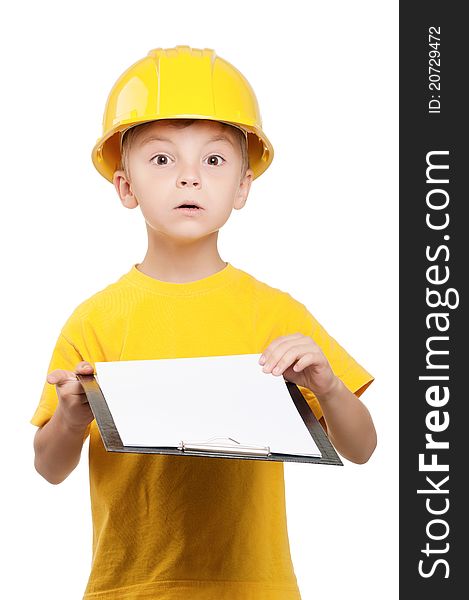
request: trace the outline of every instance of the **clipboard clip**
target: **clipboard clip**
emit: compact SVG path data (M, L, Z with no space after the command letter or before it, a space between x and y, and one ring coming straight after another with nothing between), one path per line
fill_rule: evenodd
M178 447L179 450L186 451L207 451L248 455L259 455L268 456L271 454L269 446L257 446L243 445L232 438L220 437L215 437L203 442L188 442L182 441ZM222 440L222 442L216 443L213 440Z

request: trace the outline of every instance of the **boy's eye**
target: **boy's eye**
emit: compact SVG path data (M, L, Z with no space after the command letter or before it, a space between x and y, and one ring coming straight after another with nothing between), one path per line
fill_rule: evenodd
M217 155L212 155L208 157L209 164L215 166L217 166L222 163L214 162L212 162L214 158L215 159L220 159L220 161L224 161L224 160L221 156Z
M158 154L151 159L151 162L155 161L155 159L164 159L165 162L162 162L158 160L156 160L156 164L160 165L164 165L168 164L169 160L169 157L163 154Z
M169 164L169 160L170 160L168 156L164 154L159 154L152 157L151 161L161 166ZM210 155L207 160L211 166L219 166L225 159L219 155Z

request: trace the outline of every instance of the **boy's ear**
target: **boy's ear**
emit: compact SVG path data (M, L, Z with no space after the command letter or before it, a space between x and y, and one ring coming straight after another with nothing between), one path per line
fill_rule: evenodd
M253 179L254 173L252 169L248 168L245 174L240 183L236 199L235 198L234 208L238 210L244 207L248 196Z
M113 183L115 187L120 199L123 206L130 209L135 208L138 204L138 200L134 195L131 186L130 182L127 180L125 172L122 170L116 170L113 175Z

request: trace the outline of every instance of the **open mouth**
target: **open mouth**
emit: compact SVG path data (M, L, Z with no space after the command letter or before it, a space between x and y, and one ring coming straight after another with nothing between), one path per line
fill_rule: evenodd
M190 212L194 212L203 210L203 208L193 204L184 204L177 207L176 206L176 210L180 210Z

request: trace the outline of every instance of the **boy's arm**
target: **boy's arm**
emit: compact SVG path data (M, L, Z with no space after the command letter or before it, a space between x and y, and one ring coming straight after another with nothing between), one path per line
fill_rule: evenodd
M360 464L365 463L375 450L377 443L377 437L375 428L369 412L365 406L356 395L351 392L337 376L333 385L328 391L321 394L316 394L321 406L328 436L339 453L348 460Z
M35 459L34 465L38 473L51 483L56 484L61 483L75 468L79 462L83 444L90 429L94 416L88 402L82 386L78 379L76 374L88 374L93 371L93 366L85 361L81 361L76 367L75 371L63 369L55 369L47 375L47 383L56 386L57 403L51 418L36 433L34 440Z
M59 406L49 421L36 432L34 442L35 459L34 464L36 471L51 484L58 484L65 480L78 464L80 459L86 427L73 427L64 420L62 410Z
M279 337L272 341L259 359L259 364L263 365L263 372L279 376L283 374L285 380L310 390L319 402L324 419L328 435L339 453L345 458L361 465L368 460L376 447L377 439L375 428L369 412L358 397L371 381L371 378L354 394L333 371L329 362L321 348L312 338L301 333L296 333Z

